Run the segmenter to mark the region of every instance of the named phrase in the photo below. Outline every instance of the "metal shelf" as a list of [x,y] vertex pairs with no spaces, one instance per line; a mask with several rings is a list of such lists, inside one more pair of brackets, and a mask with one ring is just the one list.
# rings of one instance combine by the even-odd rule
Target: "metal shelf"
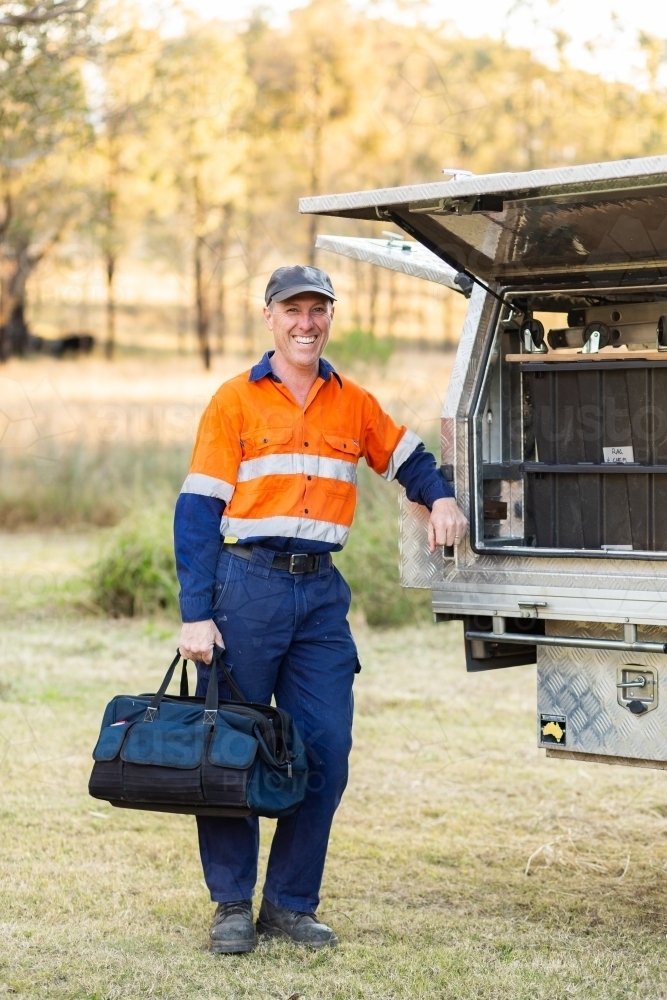
[[524,472],[530,474],[540,473],[575,474],[667,474],[667,465],[652,465],[637,463],[587,463],[565,464],[532,463],[528,462],[523,464]]

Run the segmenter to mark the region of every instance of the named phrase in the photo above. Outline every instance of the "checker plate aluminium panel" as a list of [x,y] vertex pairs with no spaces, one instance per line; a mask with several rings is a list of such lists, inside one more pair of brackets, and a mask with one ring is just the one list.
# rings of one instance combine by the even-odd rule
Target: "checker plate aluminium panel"
[[[538,701],[537,711],[538,745],[545,746],[540,740],[540,716],[565,717],[566,742],[563,750],[645,760],[667,761],[667,655],[584,649],[573,649],[538,646],[537,669]],[[657,672],[658,703],[655,710],[637,716],[618,703],[616,686],[619,668],[626,663],[651,668]],[[582,633],[590,637],[621,637],[603,626],[589,625],[584,629],[576,622],[559,622],[557,631],[571,635]],[[640,630],[640,638],[652,641],[666,639],[666,629],[646,628]]]
[[383,240],[370,238],[318,235],[315,245],[317,249],[323,249],[353,259],[373,264],[391,270],[442,285],[458,293],[463,291],[454,281],[457,272],[424,247],[418,242],[398,242],[394,239]]

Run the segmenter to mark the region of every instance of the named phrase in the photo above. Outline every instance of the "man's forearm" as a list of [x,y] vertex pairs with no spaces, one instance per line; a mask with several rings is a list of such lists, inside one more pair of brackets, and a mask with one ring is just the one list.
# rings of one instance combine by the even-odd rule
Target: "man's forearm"
[[177,500],[174,522],[174,537],[177,572],[181,590],[179,596],[182,620],[186,622],[206,621],[212,618],[216,570],[222,541],[220,533],[220,521],[225,505],[223,500],[194,494],[181,494]]
[[420,444],[402,464],[398,470],[396,477],[400,484],[405,488],[408,499],[425,506],[430,510],[435,500],[454,497],[453,491],[450,485],[443,477],[433,455],[425,449],[424,445]]

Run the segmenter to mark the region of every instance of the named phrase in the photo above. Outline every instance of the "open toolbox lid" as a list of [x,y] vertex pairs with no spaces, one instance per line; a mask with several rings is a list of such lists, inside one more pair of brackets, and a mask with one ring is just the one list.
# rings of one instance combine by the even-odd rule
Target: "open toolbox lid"
[[504,286],[537,287],[547,284],[591,287],[609,284],[624,285],[667,280],[667,155],[524,172],[466,176],[426,184],[303,198],[299,204],[302,213],[389,222],[402,229],[455,270]]
[[465,288],[455,282],[457,271],[444,262],[420,243],[406,240],[398,234],[386,233],[384,239],[319,235],[316,240],[316,248],[326,250],[350,258],[374,264],[398,272],[440,284],[458,292],[465,292]]

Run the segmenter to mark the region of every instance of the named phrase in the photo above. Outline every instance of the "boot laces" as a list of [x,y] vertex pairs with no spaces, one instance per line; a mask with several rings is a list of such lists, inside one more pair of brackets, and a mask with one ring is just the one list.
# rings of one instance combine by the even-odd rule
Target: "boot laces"
[[251,914],[251,903],[248,901],[235,901],[233,902],[219,903],[216,915],[216,923],[233,914],[238,914],[249,917]]

